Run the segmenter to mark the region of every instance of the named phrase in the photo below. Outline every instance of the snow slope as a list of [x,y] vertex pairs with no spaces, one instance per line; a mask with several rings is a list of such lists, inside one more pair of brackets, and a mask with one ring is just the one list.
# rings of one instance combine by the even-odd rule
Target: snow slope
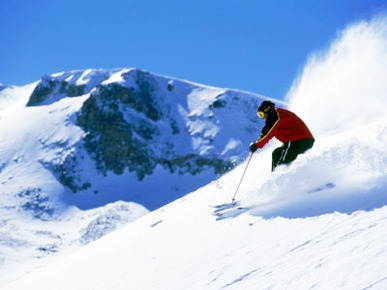
[[7,285],[2,289],[311,289],[387,289],[387,177],[387,116],[385,112],[387,105],[387,17],[382,16],[347,27],[327,51],[311,57],[299,79],[295,82],[287,97],[291,108],[306,121],[317,139],[314,149],[296,160],[292,166],[279,168],[274,174],[270,173],[271,149],[279,143],[274,142],[267,148],[254,155],[237,196],[247,211],[239,210],[224,218],[214,217],[210,205],[230,201],[246,164],[240,166],[204,187],[144,216],[135,222],[83,247],[78,252]]
[[207,204],[219,201],[217,186],[213,184],[144,217],[128,226],[84,247],[77,253],[32,274],[3,289],[224,289],[307,289],[315,287],[319,289],[359,289],[376,284],[378,289],[387,284],[385,268],[387,240],[385,234],[387,213],[385,208],[369,212],[358,212],[352,215],[338,213],[328,214],[313,218],[291,219],[281,217],[266,219],[249,214],[242,215],[237,218],[216,221]]

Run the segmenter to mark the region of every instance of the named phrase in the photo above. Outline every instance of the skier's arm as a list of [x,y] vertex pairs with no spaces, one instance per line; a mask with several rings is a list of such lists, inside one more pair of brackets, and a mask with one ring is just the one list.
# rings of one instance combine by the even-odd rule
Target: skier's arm
[[268,141],[274,137],[276,132],[278,129],[280,118],[279,114],[277,110],[275,110],[275,114],[271,114],[264,127],[261,132],[260,139],[256,142],[255,143],[257,148],[263,148],[268,142]]

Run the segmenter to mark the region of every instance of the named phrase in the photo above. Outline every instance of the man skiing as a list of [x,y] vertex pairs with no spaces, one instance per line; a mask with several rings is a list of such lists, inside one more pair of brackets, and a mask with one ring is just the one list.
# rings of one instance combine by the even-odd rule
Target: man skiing
[[299,154],[301,154],[312,148],[315,140],[309,129],[301,119],[292,112],[284,109],[276,108],[274,103],[267,101],[263,101],[257,109],[257,115],[262,119],[266,120],[265,125],[262,130],[259,140],[250,144],[250,150],[253,154],[258,148],[263,148],[271,138],[275,137],[284,144],[280,147],[275,149],[272,154],[272,172],[278,165],[285,164],[289,164],[295,160]]

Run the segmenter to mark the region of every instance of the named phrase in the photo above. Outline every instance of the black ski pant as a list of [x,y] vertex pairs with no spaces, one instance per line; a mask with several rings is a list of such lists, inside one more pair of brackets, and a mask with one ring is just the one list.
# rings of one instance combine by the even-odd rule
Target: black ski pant
[[312,148],[315,140],[312,138],[307,138],[295,141],[290,141],[284,144],[280,147],[275,149],[272,154],[272,171],[274,171],[277,166],[283,164],[289,164],[295,160],[299,154],[301,154]]

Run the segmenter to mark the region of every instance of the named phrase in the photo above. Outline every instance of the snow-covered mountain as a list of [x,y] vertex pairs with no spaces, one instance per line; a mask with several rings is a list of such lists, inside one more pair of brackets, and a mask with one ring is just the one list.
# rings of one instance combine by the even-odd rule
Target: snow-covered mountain
[[[273,142],[265,149],[254,154],[237,195],[242,209],[233,209],[221,216],[213,216],[214,210],[209,205],[231,201],[246,165],[242,164],[197,190],[141,217],[127,226],[105,236],[60,259],[58,255],[51,263],[11,283],[4,285],[3,289],[309,289],[387,289],[387,153],[387,116],[385,112],[387,105],[387,17],[378,17],[369,22],[361,22],[346,29],[325,53],[320,52],[312,56],[287,96],[289,107],[304,119],[316,138],[315,146],[308,153],[301,156],[289,167],[280,167],[274,173],[270,172],[271,151],[279,142]],[[70,102],[60,110],[79,112],[81,107]],[[17,249],[18,239],[9,240],[12,248]],[[47,238],[49,232],[40,231],[41,236]],[[24,137],[26,147],[30,146],[29,139]],[[25,159],[12,159],[12,164]],[[90,157],[88,164],[98,161]],[[66,225],[65,221],[50,225]],[[107,178],[114,174],[108,171]],[[60,122],[52,117],[53,123]],[[2,227],[10,224],[9,219]]]
[[242,161],[248,153],[248,143],[259,134],[254,110],[263,98],[258,95],[234,90],[215,88],[153,74],[137,69],[116,69],[112,70],[90,70],[65,72],[43,77],[40,81],[21,87],[3,87],[0,91],[0,172],[1,228],[0,265],[3,269],[1,279],[9,280],[14,274],[4,270],[20,264],[21,260],[46,260],[41,258],[87,243],[151,210],[158,208],[210,182]]
[[[49,152],[60,152],[53,162],[53,156],[41,159],[42,164],[53,172],[62,185],[75,194],[67,194],[68,201],[84,208],[105,204],[118,198],[140,203],[150,209],[155,209],[198,187],[206,184],[238,163],[248,154],[247,145],[258,134],[256,119],[254,112],[262,97],[248,93],[210,87],[155,75],[136,69],[122,69],[118,70],[91,70],[63,73],[44,77],[36,86],[29,98],[26,106],[39,110],[48,109],[47,114],[53,114],[53,108],[60,110],[70,105],[75,107],[72,111],[67,113],[65,127],[73,126],[80,134],[69,137],[44,135],[41,139],[42,146]],[[159,187],[160,181],[164,183],[168,178],[167,187]]]

